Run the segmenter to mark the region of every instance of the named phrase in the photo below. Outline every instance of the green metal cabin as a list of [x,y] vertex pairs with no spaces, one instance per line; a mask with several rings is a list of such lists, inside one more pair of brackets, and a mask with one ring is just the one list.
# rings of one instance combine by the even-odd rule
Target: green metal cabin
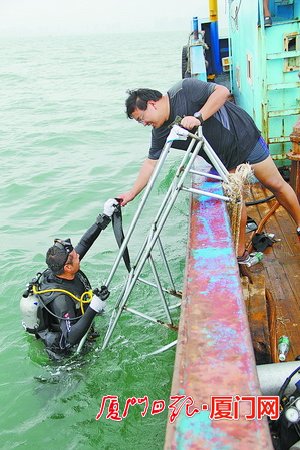
[[[215,79],[219,83],[230,86],[236,102],[252,116],[266,141],[269,145],[272,156],[278,165],[286,165],[288,161],[286,156],[291,148],[290,135],[299,116],[300,110],[300,77],[300,0],[269,0],[269,5],[273,26],[264,28],[263,1],[253,2],[242,0],[230,0],[226,6],[228,15],[228,42],[223,36],[221,40],[218,31],[218,9],[216,0],[209,0],[210,15],[208,19],[198,17],[194,18],[193,31],[190,35],[188,45],[183,47],[183,76],[190,76],[205,80]],[[223,69],[230,78],[230,82],[220,75]],[[195,18],[200,32],[195,34]],[[220,0],[220,7],[224,6]]]
[[290,135],[300,112],[300,81],[299,77],[300,63],[300,0],[269,0],[269,8],[271,13],[273,26],[264,28],[263,4],[262,0],[257,3],[243,0],[230,0],[229,5],[229,28],[231,52],[231,77],[232,91],[236,102],[252,116],[268,144],[273,158],[282,164],[291,148]]

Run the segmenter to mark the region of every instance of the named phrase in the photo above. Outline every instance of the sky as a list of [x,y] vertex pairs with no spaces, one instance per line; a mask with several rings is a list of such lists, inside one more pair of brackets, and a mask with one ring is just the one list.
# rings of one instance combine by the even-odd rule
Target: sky
[[80,34],[119,31],[117,32],[142,31],[171,31],[185,31],[190,28],[191,21],[193,16],[208,17],[208,0],[150,0],[146,1],[138,0],[0,0],[0,35],[17,35],[74,34]]

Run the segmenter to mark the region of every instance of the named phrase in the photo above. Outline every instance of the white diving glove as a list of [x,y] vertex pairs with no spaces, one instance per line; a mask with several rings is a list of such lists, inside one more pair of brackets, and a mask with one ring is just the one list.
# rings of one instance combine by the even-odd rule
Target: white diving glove
[[106,306],[106,301],[101,300],[97,295],[93,295],[93,296],[89,305],[94,311],[98,313],[103,312]]
[[111,217],[115,211],[115,210],[118,205],[118,201],[114,198],[110,198],[112,199],[108,199],[104,204],[103,213],[104,214],[109,217]]

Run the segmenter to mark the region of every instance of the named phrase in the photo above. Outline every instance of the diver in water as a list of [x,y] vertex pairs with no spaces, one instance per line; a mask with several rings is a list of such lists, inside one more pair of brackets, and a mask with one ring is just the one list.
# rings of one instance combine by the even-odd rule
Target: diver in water
[[74,249],[70,239],[63,240],[55,239],[53,246],[48,249],[46,256],[47,269],[29,284],[27,290],[24,294],[20,305],[23,318],[22,324],[27,331],[43,341],[49,356],[55,358],[69,354],[72,347],[79,343],[82,338],[88,331],[96,314],[102,312],[105,306],[105,301],[110,294],[106,287],[92,291],[88,278],[80,269],[80,262],[99,235],[109,224],[118,204],[117,199],[110,199],[105,202],[103,213],[98,216],[95,222],[85,233]]

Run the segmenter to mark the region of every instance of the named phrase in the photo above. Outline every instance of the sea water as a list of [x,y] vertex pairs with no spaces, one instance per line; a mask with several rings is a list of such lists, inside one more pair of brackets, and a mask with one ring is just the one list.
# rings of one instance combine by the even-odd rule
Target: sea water
[[[176,332],[123,312],[107,349],[101,353],[101,341],[127,273],[122,266],[111,283],[111,292],[105,315],[96,318],[96,327],[101,335],[89,352],[64,363],[50,362],[41,344],[22,330],[19,302],[27,282],[39,271],[45,268],[45,253],[55,238],[71,237],[74,245],[100,212],[106,199],[114,197],[130,188],[147,153],[151,130],[126,118],[124,105],[127,88],[150,87],[164,92],[181,77],[181,49],[187,38],[183,32],[161,33],[3,39],[0,46],[0,87],[1,171],[0,184],[1,221],[0,396],[0,449],[136,449],[162,449],[167,418],[167,408],[161,414],[151,415],[152,400],[163,399],[168,406],[175,353],[174,348],[155,357],[148,354],[176,339]],[[188,201],[186,194],[181,194],[166,225],[162,238],[177,287],[182,289],[187,235]],[[104,282],[117,254],[117,246],[110,226],[101,235],[82,262],[82,268],[95,288]],[[146,232],[168,187],[179,157],[178,152],[171,155],[154,189],[129,246],[133,259],[142,243]],[[161,319],[165,319],[157,291],[144,285],[136,287],[129,301],[131,306]],[[118,396],[120,417],[127,399],[146,397],[149,401],[148,413],[142,416],[145,404],[130,407],[127,417],[120,420],[107,419],[107,406],[100,420],[95,419],[105,395]],[[128,228],[140,200],[136,199],[123,209],[124,229]],[[143,276],[153,279],[150,268],[146,265]],[[164,278],[160,256],[156,253],[158,267]]]

